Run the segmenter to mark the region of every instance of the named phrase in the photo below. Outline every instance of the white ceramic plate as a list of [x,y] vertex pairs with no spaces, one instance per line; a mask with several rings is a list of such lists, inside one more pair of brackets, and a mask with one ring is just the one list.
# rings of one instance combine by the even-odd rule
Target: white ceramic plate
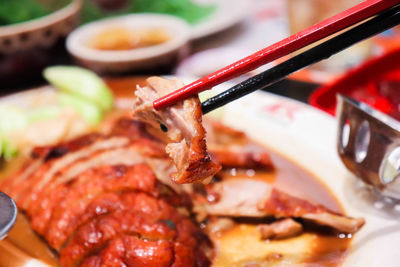
[[[345,209],[346,213],[354,217],[362,217],[366,219],[366,225],[357,233],[353,239],[350,252],[344,263],[343,267],[398,267],[400,262],[398,244],[400,244],[400,204],[396,204],[392,199],[374,197],[365,187],[346,170],[340,160],[336,151],[336,120],[331,116],[309,106],[289,99],[262,92],[256,92],[232,103],[206,116],[218,116],[224,123],[244,131],[252,138],[292,160],[312,173],[333,192]],[[31,90],[30,93],[19,94],[18,97],[3,98],[3,102],[24,104],[27,100],[25,96],[34,97]],[[216,87],[214,91],[226,90],[231,85],[227,83]],[[187,83],[194,79],[183,79]]]
[[202,3],[207,4],[216,5],[216,10],[208,17],[202,21],[192,26],[192,30],[191,39],[199,39],[219,32],[229,28],[237,24],[245,18],[249,13],[249,1],[245,0],[198,0],[195,2],[202,4]]
[[322,183],[326,184],[342,204],[348,214],[354,217],[362,217],[366,219],[366,224],[355,236],[352,242],[351,250],[343,266],[348,267],[396,267],[400,265],[400,261],[398,245],[400,241],[400,204],[396,205],[391,199],[376,197],[360,182],[347,171],[338,156],[336,149],[336,135],[337,127],[335,118],[309,106],[289,99],[262,92],[256,92],[224,107],[222,114],[222,121],[229,125],[244,131],[255,140],[277,151],[296,162],[308,170],[320,179]]

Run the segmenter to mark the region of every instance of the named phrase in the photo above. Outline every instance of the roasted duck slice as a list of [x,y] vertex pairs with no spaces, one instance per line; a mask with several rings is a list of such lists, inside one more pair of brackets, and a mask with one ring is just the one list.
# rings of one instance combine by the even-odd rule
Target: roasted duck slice
[[176,79],[170,80],[157,77],[152,77],[147,80],[148,86],[138,88],[135,92],[136,98],[133,109],[133,116],[138,119],[149,124],[154,129],[159,129],[164,131],[168,143],[166,149],[176,168],[176,172],[172,174],[172,179],[177,183],[190,183],[199,180],[203,180],[214,175],[220,170],[220,166],[212,161],[207,149],[205,138],[206,133],[202,123],[202,118],[201,103],[197,97],[193,97],[160,111],[156,111],[153,107],[153,101],[162,96],[183,86],[183,83]]
[[[64,165],[65,159],[61,158],[53,164],[59,168],[52,168],[46,172],[44,168],[41,178],[37,175],[41,173],[37,173],[25,182],[35,188],[28,194],[23,194],[17,198],[19,205],[25,209],[29,209],[33,202],[38,199],[43,190],[48,191],[59,184],[68,182],[84,171],[88,169],[106,164],[111,165],[123,164],[124,165],[131,165],[145,162],[146,156],[162,157],[165,155],[163,151],[159,151],[157,147],[152,146],[152,142],[139,140],[127,144],[123,146],[119,146],[112,148],[93,152],[68,164]],[[41,180],[42,177],[45,181]],[[30,189],[26,187],[26,190]]]
[[270,216],[278,218],[294,217],[309,220],[318,224],[328,226],[341,232],[352,233],[356,232],[364,225],[364,219],[360,218],[351,218],[330,211],[322,205],[317,205],[305,200],[294,197],[272,187],[264,181],[247,178],[236,178],[229,178],[221,181],[209,186],[207,193],[216,194],[218,201],[212,202],[196,208],[200,210],[204,208],[208,215],[239,217],[256,217],[260,218]]
[[81,159],[89,157],[93,153],[106,150],[113,148],[126,146],[129,142],[128,138],[120,137],[107,138],[100,136],[98,140],[86,146],[81,147],[77,150],[64,154],[60,157],[56,157],[44,162],[32,175],[26,177],[25,180],[20,182],[10,189],[10,195],[16,200],[20,207],[23,206],[20,199],[30,195],[33,199],[36,197],[35,192],[40,192],[49,181],[61,170]]
[[[163,200],[149,197],[143,200],[150,209],[145,209],[141,208],[137,209],[120,210],[101,216],[95,218],[80,227],[61,251],[60,261],[62,266],[75,266],[80,264],[83,259],[94,253],[103,247],[110,241],[124,235],[139,237],[140,239],[153,241],[162,240],[171,241],[175,247],[178,243],[185,247],[190,253],[184,256],[189,258],[196,255],[196,251],[201,249],[202,245],[206,245],[206,238],[202,232],[187,218],[176,211],[176,209]],[[187,266],[195,266],[193,264]],[[151,254],[146,257],[151,257]]]
[[207,145],[212,158],[224,167],[231,168],[262,169],[273,169],[273,165],[268,152],[266,149],[250,140],[245,133],[226,126],[219,122],[206,119],[204,124],[207,131]]
[[186,266],[191,266],[189,265],[178,265],[174,264],[174,249],[173,242],[166,240],[159,240],[155,241],[145,240],[135,236],[124,235],[111,241],[99,254],[88,258],[81,264],[81,267],[95,267],[99,266],[107,267],[120,266],[155,267]]
[[114,166],[105,166],[88,170],[80,175],[70,183],[60,185],[47,192],[42,199],[40,197],[33,207],[41,207],[26,211],[30,216],[33,229],[39,233],[44,235],[52,247],[58,249],[65,241],[69,235],[78,225],[79,219],[85,212],[86,208],[97,195],[107,192],[130,190],[134,190],[150,194],[157,195],[158,191],[155,177],[150,168],[145,165],[136,165],[128,167],[121,165]]
[[[77,162],[83,162],[91,159],[95,153],[106,152],[112,149],[123,148],[130,144],[135,143],[138,149],[146,155],[158,157],[166,157],[163,144],[155,137],[146,131],[144,123],[130,120],[124,116],[116,120],[110,128],[109,132],[102,134],[96,133],[83,136],[54,146],[38,147],[33,150],[31,154],[31,158],[21,170],[13,179],[8,179],[1,184],[1,189],[13,196],[15,200],[19,201],[19,197],[26,195],[24,192],[34,189],[40,190],[52,180],[54,176],[70,178],[87,169],[89,167],[84,163],[78,166]],[[121,161],[121,156],[118,157],[112,152],[97,156],[99,160],[108,158],[108,160],[116,157]],[[124,163],[128,164],[128,159],[130,155],[126,155]],[[94,159],[90,163],[95,164]],[[25,208],[27,204],[22,204]]]
[[26,163],[16,175],[14,175],[12,179],[8,179],[1,184],[2,191],[6,192],[16,198],[16,188],[20,188],[21,185],[25,185],[25,180],[29,177],[41,167],[46,162],[50,161],[55,158],[61,157],[67,153],[76,151],[84,147],[92,144],[100,138],[100,134],[89,134],[62,144],[57,146],[52,146],[40,147],[34,148],[31,154],[31,159],[26,162]]

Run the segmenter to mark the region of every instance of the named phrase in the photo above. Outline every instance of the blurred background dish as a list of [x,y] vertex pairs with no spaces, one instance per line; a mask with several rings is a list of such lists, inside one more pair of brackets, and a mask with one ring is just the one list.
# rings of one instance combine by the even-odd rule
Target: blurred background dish
[[62,51],[65,38],[79,23],[81,4],[81,0],[65,0],[61,1],[55,0],[47,1],[25,0],[17,0],[1,4],[0,11],[0,83],[4,87],[15,84],[19,84],[20,78],[23,74],[23,80],[29,80],[36,76],[40,75],[42,68],[50,64],[55,64],[62,61],[63,55]]
[[83,23],[89,22],[107,17],[118,15],[136,13],[156,13],[172,15],[180,18],[186,21],[192,27],[191,36],[192,39],[200,39],[227,29],[233,26],[245,18],[249,11],[249,1],[235,0],[199,0],[195,1],[189,0],[176,0],[172,1],[156,0],[103,0],[89,1],[85,0],[83,7]]
[[250,1],[234,0],[200,0],[199,3],[207,4],[215,7],[212,13],[204,19],[193,25],[192,26],[192,31],[191,38],[195,40],[209,36],[228,29],[238,24],[246,18],[249,14],[251,10],[250,5]]
[[71,33],[67,39],[67,48],[79,64],[100,73],[107,74],[113,74],[130,73],[133,71],[141,71],[171,66],[184,56],[187,51],[187,46],[190,36],[190,26],[183,20],[169,15],[155,14],[132,14],[102,20],[84,25]]

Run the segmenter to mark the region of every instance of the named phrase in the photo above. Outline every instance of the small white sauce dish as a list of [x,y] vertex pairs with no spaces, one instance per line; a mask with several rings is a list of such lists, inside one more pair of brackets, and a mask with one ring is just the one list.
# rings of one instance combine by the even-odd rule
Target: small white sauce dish
[[[93,70],[101,74],[118,74],[139,72],[154,69],[158,69],[175,63],[188,52],[188,44],[190,39],[191,29],[189,25],[183,20],[172,16],[157,14],[144,13],[142,14],[133,14],[104,19],[84,25],[73,31],[68,37],[66,41],[67,49],[79,64],[85,67]],[[91,40],[106,30],[121,27],[135,31],[139,30],[155,28],[162,29],[170,38],[162,43],[150,46],[125,50],[102,50],[91,47],[89,44]]]

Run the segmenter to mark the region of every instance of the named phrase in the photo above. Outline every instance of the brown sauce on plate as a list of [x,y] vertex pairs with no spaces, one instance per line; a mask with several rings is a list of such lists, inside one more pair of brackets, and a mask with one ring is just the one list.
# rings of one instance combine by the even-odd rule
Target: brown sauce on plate
[[[215,260],[215,266],[280,266],[284,264],[307,264],[304,266],[326,266],[333,267],[340,266],[347,254],[352,236],[333,232],[327,229],[306,224],[306,231],[299,236],[282,240],[261,240],[260,234],[257,228],[257,222],[250,220],[237,221],[234,227],[226,231],[212,234],[212,239],[217,241],[217,256]],[[228,179],[233,176],[241,177],[245,176],[265,181],[293,195],[322,204],[334,211],[339,212],[344,211],[333,194],[309,172],[288,159],[274,152],[269,152],[276,168],[274,171],[267,171],[241,170],[233,169],[225,171],[223,179]]]
[[[348,252],[352,235],[337,234],[325,229],[316,229],[306,226],[306,231],[299,236],[283,240],[261,240],[257,226],[254,222],[246,221],[237,221],[233,227],[222,232],[212,234],[211,238],[216,241],[216,256],[213,266],[245,266],[249,267],[274,266],[302,264],[301,266],[322,266],[333,267],[340,266]],[[226,176],[244,175],[250,177],[263,180],[280,188],[293,195],[323,204],[330,209],[337,212],[344,211],[333,194],[315,177],[309,172],[288,159],[274,152],[269,152],[276,168],[274,171],[232,170],[224,171]],[[4,266],[7,261],[13,257],[22,263],[14,266],[23,266],[23,262],[33,258],[38,258],[49,264],[54,264],[56,258],[45,242],[32,231],[26,219],[20,214],[19,221],[6,240],[0,243],[0,266]],[[117,98],[126,98],[131,97],[137,84],[144,85],[144,78],[124,78],[108,80],[108,85],[115,91]],[[4,172],[10,173],[9,167],[15,170],[22,164],[17,161],[8,165],[6,169],[0,170],[0,181],[4,176]],[[7,254],[10,250],[13,254]]]

